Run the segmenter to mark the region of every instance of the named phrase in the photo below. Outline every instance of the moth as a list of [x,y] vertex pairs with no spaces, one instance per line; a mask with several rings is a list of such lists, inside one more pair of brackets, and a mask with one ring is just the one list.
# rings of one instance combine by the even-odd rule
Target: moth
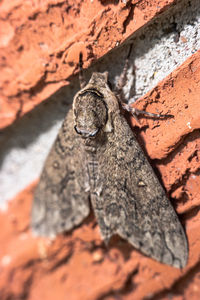
[[[107,244],[112,235],[117,234],[127,241],[144,254],[160,262],[182,269],[187,264],[188,249],[186,237],[181,224],[165,192],[146,157],[124,115],[124,109],[136,115],[141,112],[132,108],[121,100],[118,93],[124,80],[125,68],[121,78],[121,82],[118,86],[118,92],[113,92],[108,83],[108,73],[93,73],[87,85],[83,84],[82,69],[82,57],[80,63],[80,78],[82,82],[81,89],[75,96],[73,100],[73,106],[66,117],[45,163],[39,183],[36,189],[32,211],[32,228],[37,235],[54,237],[59,233],[70,230],[81,223],[90,214],[90,203],[93,208],[100,230],[102,237]],[[155,114],[148,113],[151,117]]]

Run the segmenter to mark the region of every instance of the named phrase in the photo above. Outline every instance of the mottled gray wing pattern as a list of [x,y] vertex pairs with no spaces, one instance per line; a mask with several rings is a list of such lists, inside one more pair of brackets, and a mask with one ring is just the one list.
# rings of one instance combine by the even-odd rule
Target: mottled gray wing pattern
[[161,262],[172,265],[176,267],[184,267],[187,261],[187,243],[184,231],[172,206],[163,189],[132,132],[123,115],[117,114],[113,120],[114,133],[107,133],[107,142],[99,150],[99,173],[102,189],[98,197],[93,199],[93,204],[103,238],[107,241],[116,232],[123,238],[129,241],[135,248],[139,249],[145,254]]
[[38,185],[36,189],[32,212],[32,224],[33,230],[37,235],[54,236],[61,231],[69,230],[80,223],[89,213],[88,193],[85,191],[86,187],[86,181],[85,164],[83,155],[84,151],[81,149],[82,145],[80,136],[75,133],[72,110],[70,110],[61,128],[54,144],[48,156]]

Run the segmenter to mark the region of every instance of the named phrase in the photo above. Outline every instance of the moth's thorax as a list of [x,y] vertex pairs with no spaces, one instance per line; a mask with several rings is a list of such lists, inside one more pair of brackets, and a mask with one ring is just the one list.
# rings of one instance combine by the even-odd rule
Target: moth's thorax
[[88,89],[79,93],[76,98],[73,109],[74,115],[74,123],[76,132],[82,136],[83,138],[96,136],[99,132],[106,124],[108,118],[108,114],[106,104],[105,104],[103,95],[94,89]]
[[106,71],[105,73],[93,73],[93,74],[88,84],[80,91],[76,95],[74,99],[73,105],[74,123],[74,127],[77,133],[81,135],[84,138],[90,137],[94,138],[94,137],[98,136],[101,131],[108,132],[112,131],[112,115],[119,111],[119,104],[117,99],[115,95],[111,90],[108,85],[107,80],[108,75]]

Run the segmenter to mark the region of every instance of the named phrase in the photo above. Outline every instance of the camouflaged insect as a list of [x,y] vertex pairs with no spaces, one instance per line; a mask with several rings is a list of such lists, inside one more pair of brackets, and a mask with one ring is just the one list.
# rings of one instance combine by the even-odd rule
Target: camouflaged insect
[[137,141],[122,112],[124,108],[128,109],[111,90],[107,83],[107,73],[93,73],[89,83],[75,95],[72,108],[67,115],[47,159],[38,185],[35,194],[32,213],[32,224],[33,230],[36,234],[46,236],[54,236],[59,233],[70,230],[81,223],[90,213],[90,201],[94,210],[100,229],[102,237],[107,243],[113,234],[117,234],[148,256],[166,264],[181,268],[187,264],[188,248],[185,233],[171,204],[165,192]]

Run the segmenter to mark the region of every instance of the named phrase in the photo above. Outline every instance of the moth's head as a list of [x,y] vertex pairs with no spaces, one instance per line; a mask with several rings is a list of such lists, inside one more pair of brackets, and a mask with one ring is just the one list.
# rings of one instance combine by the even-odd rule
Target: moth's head
[[96,136],[107,123],[108,115],[107,107],[103,96],[99,91],[94,88],[90,88],[80,92],[75,99],[73,107],[74,113],[74,119],[75,125],[74,127],[77,133],[81,135],[84,138],[91,138]]

